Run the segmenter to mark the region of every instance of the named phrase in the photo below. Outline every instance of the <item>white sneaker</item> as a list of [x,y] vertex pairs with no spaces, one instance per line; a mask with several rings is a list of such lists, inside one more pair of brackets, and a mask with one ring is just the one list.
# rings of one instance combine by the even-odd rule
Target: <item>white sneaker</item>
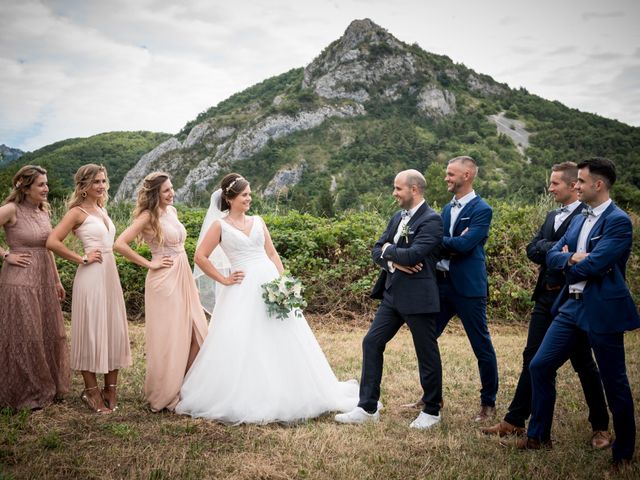
[[436,416],[422,412],[421,411],[417,418],[410,424],[410,428],[421,429],[428,429],[438,424],[441,420],[441,415],[439,414]]
[[356,408],[349,412],[345,413],[337,414],[334,418],[336,422],[348,424],[361,424],[369,422],[375,422],[379,421],[380,415],[379,410],[372,414],[369,413],[360,407],[356,407]]

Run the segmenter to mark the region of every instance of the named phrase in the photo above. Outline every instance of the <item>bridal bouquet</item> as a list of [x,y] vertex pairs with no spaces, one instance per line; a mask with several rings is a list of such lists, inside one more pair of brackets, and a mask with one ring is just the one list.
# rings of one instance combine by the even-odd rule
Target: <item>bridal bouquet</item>
[[302,317],[302,308],[306,307],[307,303],[302,295],[304,288],[300,280],[288,274],[283,274],[282,276],[262,285],[263,292],[262,296],[267,306],[269,314],[275,316],[281,320],[287,318],[292,311],[298,317]]

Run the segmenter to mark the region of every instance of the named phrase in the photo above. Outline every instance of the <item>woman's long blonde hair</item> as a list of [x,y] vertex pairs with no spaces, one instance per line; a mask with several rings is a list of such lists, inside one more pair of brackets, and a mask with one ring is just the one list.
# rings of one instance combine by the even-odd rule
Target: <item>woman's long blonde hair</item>
[[[27,196],[27,192],[41,174],[46,176],[47,172],[43,167],[32,165],[25,165],[19,169],[17,173],[14,176],[12,182],[12,190],[2,203],[2,205],[12,202],[18,204],[24,202]],[[46,202],[41,202],[38,208],[49,213],[49,204]]]
[[161,245],[164,241],[159,219],[160,215],[160,190],[162,186],[170,177],[166,172],[152,172],[146,176],[138,190],[136,205],[133,214],[133,218],[136,218],[144,212],[148,210],[150,217],[150,227],[153,234],[153,238],[157,240]]
[[[74,177],[75,188],[71,195],[67,205],[69,210],[70,209],[81,204],[86,196],[86,192],[90,189],[97,174],[103,172],[107,181],[106,188],[108,191],[109,185],[107,171],[103,165],[91,164],[87,164],[80,167],[75,174]],[[98,201],[98,206],[103,208],[106,204],[108,200],[108,194],[106,191],[102,199]]]

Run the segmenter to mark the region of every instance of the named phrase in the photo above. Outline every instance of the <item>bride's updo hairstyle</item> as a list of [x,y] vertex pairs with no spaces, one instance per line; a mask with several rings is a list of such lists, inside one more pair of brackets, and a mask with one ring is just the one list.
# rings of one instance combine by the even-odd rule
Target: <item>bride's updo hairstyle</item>
[[168,174],[164,172],[152,172],[145,177],[137,192],[137,197],[136,206],[133,213],[133,218],[136,218],[145,211],[148,211],[150,215],[150,225],[154,238],[158,239],[159,244],[163,244],[163,236],[159,221],[160,213],[160,190],[162,185],[170,178]]
[[249,186],[249,182],[238,173],[229,173],[222,179],[220,187],[222,191],[220,210],[224,212],[230,209],[229,201],[233,200]]

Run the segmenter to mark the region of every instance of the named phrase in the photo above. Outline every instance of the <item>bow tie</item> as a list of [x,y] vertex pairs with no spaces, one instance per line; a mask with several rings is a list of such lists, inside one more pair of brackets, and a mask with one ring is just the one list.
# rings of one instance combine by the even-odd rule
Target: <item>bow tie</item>
[[401,218],[403,219],[412,217],[411,216],[411,212],[408,210],[403,210],[401,213]]
[[595,214],[592,208],[588,206],[587,206],[581,211],[582,215],[588,218],[590,216],[594,216],[595,218]]
[[453,199],[450,203],[451,206],[454,207],[462,208],[462,203],[459,201],[455,199]]
[[562,213],[566,213],[569,212],[569,207],[567,206],[563,206],[555,210],[558,214]]

